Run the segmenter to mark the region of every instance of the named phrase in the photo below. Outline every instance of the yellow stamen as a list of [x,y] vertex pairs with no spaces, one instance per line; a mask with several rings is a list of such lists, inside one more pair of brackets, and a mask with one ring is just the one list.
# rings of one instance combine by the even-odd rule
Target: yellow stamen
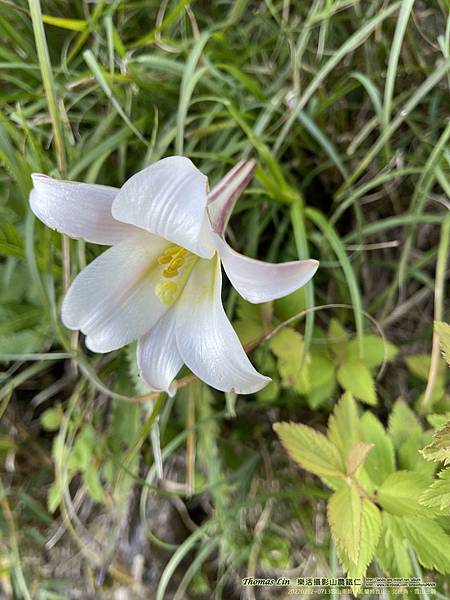
[[[156,285],[155,292],[157,297],[165,304],[171,304],[175,301],[179,294],[193,265],[192,260],[193,257],[189,251],[177,245],[172,245],[165,249],[157,259],[158,264],[165,266],[161,273],[163,280]],[[180,276],[177,281],[164,281],[164,279],[173,279]]]

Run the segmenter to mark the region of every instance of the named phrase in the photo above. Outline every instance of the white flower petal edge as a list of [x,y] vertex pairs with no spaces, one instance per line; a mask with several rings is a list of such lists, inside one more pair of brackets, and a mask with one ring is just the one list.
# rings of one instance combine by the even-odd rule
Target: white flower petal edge
[[200,260],[194,268],[176,307],[176,340],[179,351],[184,362],[194,374],[211,386],[222,391],[232,391],[243,394],[253,393],[261,389],[270,382],[270,378],[263,376],[256,371],[250,362],[222,306],[221,295],[222,280],[220,262],[217,256],[210,261]]
[[214,234],[214,241],[225,271],[233,286],[239,293],[243,297],[251,303],[261,303],[281,298],[305,285],[313,277],[320,263],[313,259],[273,264],[260,261],[242,255],[233,250],[222,237]]
[[142,170],[127,180],[118,193],[112,205],[112,214],[115,219],[140,227],[175,243],[204,258],[211,258],[215,252],[211,236],[211,229],[205,209],[207,201],[207,191],[208,179],[193,164],[188,158],[178,156],[163,159]]
[[137,350],[137,361],[140,372],[144,380],[151,389],[155,391],[164,391],[173,396],[176,390],[172,382],[183,364],[183,361],[176,345],[175,330],[175,311],[169,310],[146,335],[139,339]]
[[243,191],[248,185],[252,178],[256,167],[255,161],[251,160],[243,160],[236,164],[234,168],[229,171],[212,190],[208,196],[208,211],[213,230],[220,235],[223,235],[236,202]]
[[71,237],[99,244],[112,245],[120,242],[137,231],[135,227],[115,220],[111,213],[112,202],[118,192],[117,188],[100,185],[57,180],[42,174],[34,173],[32,177],[34,187],[30,195],[30,206],[35,215],[47,226]]
[[92,262],[75,278],[64,299],[62,309],[62,319],[65,326],[70,329],[82,331],[86,336],[86,344],[92,351],[103,353],[117,349],[144,335],[158,321],[168,308],[155,295],[155,273],[157,256],[169,245],[165,240],[142,231],[107,250]]

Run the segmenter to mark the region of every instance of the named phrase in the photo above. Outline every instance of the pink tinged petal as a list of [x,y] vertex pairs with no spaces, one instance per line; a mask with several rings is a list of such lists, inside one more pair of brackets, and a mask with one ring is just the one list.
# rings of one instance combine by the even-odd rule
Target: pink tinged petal
[[215,251],[211,236],[211,227],[206,213],[207,191],[207,178],[193,164],[188,158],[178,156],[162,159],[134,175],[122,186],[113,203],[112,213],[115,218],[125,223],[129,223],[158,235],[193,252],[202,257],[211,258]]
[[142,336],[162,317],[168,307],[155,296],[155,286],[160,276],[156,259],[167,246],[167,241],[145,232],[140,232],[107,250],[86,267],[75,279],[67,293],[62,306],[62,319],[65,326],[70,329],[82,331],[86,336],[86,345],[93,351],[103,353],[117,349]]
[[47,226],[71,237],[83,239],[87,241],[99,244],[112,245],[120,242],[137,231],[135,227],[117,221],[112,217],[111,206],[119,189],[107,186],[57,180],[41,174],[32,174],[33,186],[30,196],[30,206],[35,215]]
[[137,360],[139,369],[144,380],[151,389],[157,391],[164,391],[173,396],[174,390],[173,381],[178,372],[183,365],[183,361],[177,348],[175,334],[175,310],[169,310],[152,328],[146,335],[139,339],[137,350]]
[[320,263],[315,260],[309,260],[295,261],[278,264],[271,264],[243,256],[235,251],[220,237],[215,234],[214,241],[225,271],[233,286],[239,293],[243,297],[251,303],[260,303],[270,301],[284,296],[296,290],[306,284],[313,277]]
[[220,235],[223,235],[236,202],[241,194],[249,184],[253,176],[256,166],[254,160],[242,160],[232,169],[226,174],[208,196],[208,210],[213,230]]
[[235,332],[224,311],[221,300],[221,289],[222,279],[219,259],[215,258],[210,261],[202,260],[197,263],[176,306],[176,341],[182,359],[194,374],[211,386],[222,391],[234,391],[242,394],[253,393],[261,389],[270,382],[270,378],[263,376],[256,371],[250,362]]

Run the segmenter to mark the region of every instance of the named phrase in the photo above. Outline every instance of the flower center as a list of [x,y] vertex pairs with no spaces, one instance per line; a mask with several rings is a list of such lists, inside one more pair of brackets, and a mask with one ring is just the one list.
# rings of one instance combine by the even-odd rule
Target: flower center
[[175,301],[182,289],[196,261],[195,256],[187,250],[177,245],[172,245],[165,250],[157,259],[158,264],[163,267],[161,275],[162,280],[156,285],[155,292],[156,296],[165,304],[171,304]]

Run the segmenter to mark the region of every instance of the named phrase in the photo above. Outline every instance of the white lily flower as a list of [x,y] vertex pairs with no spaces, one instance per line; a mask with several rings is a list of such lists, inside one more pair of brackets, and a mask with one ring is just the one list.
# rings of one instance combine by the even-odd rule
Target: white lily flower
[[36,216],[48,226],[71,237],[112,246],[92,262],[75,278],[64,299],[62,307],[62,321],[67,328],[84,332],[88,349],[101,353],[112,351],[138,339],[137,358],[142,377],[152,390],[173,392],[173,381],[183,364],[206,383],[219,390],[253,394],[271,380],[255,371],[222,307],[221,294],[222,282],[221,263],[232,284],[241,295],[252,303],[261,303],[282,297],[307,283],[317,270],[318,262],[314,260],[296,261],[275,265],[244,257],[233,250],[224,239],[224,230],[236,200],[253,175],[254,161],[242,161],[208,194],[208,179],[186,157],[175,156],[160,160],[131,177],[121,188],[56,180],[41,174],[34,174],[30,205]]

